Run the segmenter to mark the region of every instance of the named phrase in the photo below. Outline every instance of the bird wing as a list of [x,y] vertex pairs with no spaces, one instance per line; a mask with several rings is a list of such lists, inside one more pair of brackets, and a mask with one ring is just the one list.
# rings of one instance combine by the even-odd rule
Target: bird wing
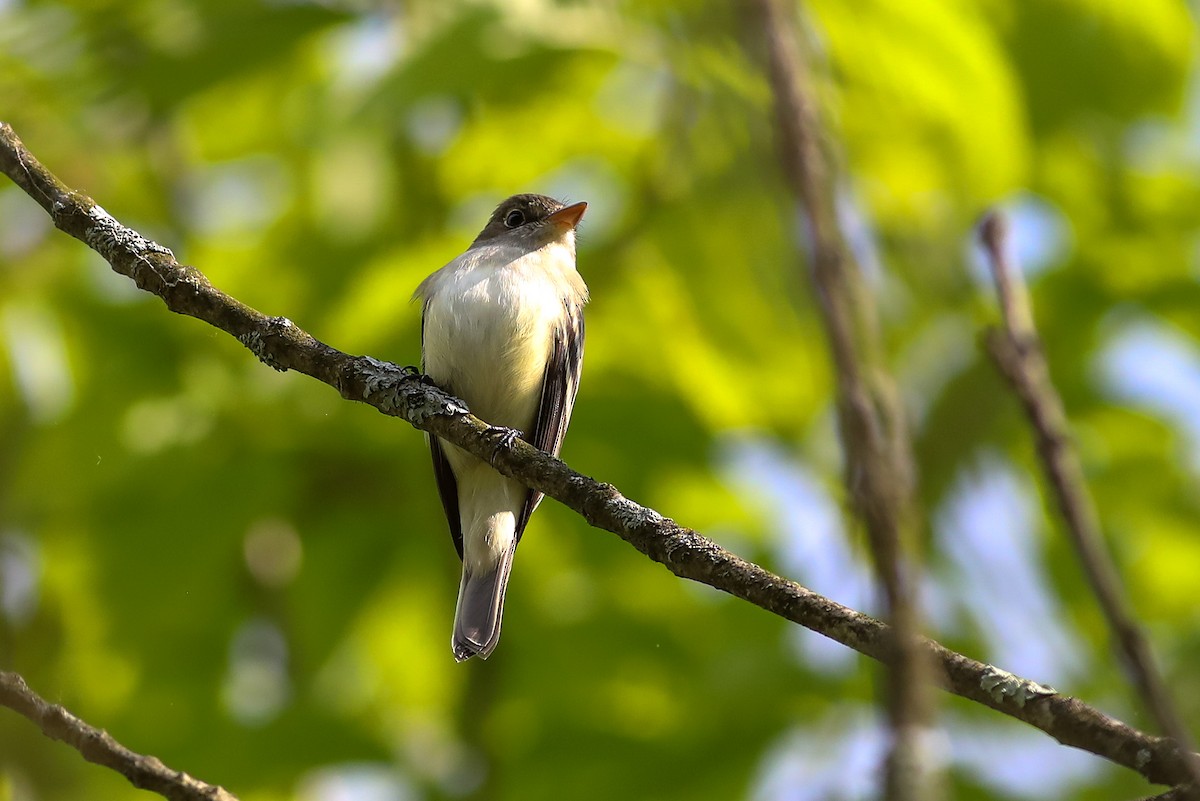
[[[545,369],[539,405],[532,429],[525,438],[532,445],[554,456],[558,456],[571,415],[581,377],[585,330],[581,305],[567,301],[563,324],[555,330],[549,358]],[[542,493],[530,489],[517,522],[516,535],[518,542],[531,516],[542,499]]]
[[[431,434],[427,434],[426,438],[430,449],[436,482],[439,493],[454,545],[461,561],[463,557],[464,548],[458,497],[457,481],[443,450],[443,444],[439,438]],[[424,354],[425,336],[425,325],[428,308],[427,300],[422,309],[422,354]],[[426,368],[423,360],[422,369]]]
[[431,434],[427,438],[432,458],[435,478],[452,539],[461,561],[464,547],[459,507],[457,481],[449,463],[443,452],[443,444],[439,438]]

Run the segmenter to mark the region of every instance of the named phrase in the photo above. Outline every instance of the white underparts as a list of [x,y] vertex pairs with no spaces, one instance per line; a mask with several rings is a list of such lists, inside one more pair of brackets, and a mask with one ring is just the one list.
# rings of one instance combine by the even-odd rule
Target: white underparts
[[[486,244],[473,248],[425,280],[417,292],[425,300],[424,337],[424,370],[433,380],[466,402],[473,413],[484,421],[528,433],[540,403],[543,379],[557,330],[567,325],[567,304],[583,305],[587,291],[574,267],[574,234],[522,255],[516,248]],[[491,467],[451,445],[444,451],[457,480],[467,570],[488,570],[511,544],[527,491],[525,487],[496,473]]]

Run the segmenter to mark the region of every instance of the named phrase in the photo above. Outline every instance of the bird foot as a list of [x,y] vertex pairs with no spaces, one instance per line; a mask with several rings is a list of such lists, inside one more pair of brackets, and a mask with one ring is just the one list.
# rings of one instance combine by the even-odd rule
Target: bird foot
[[438,386],[429,375],[423,373],[416,366],[406,365],[401,368],[401,374],[403,378],[410,380],[416,380],[427,386],[436,387]]
[[516,429],[503,426],[488,426],[487,431],[488,434],[499,434],[499,438],[493,449],[489,462],[494,468],[496,459],[501,450],[511,448],[513,442],[521,436],[521,432]]

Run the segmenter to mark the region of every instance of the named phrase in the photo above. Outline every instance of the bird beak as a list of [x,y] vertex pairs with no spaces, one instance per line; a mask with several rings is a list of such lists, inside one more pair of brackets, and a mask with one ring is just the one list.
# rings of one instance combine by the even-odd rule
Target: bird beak
[[578,224],[587,208],[587,202],[580,202],[565,207],[554,212],[549,215],[546,220],[555,226],[564,229],[574,229]]

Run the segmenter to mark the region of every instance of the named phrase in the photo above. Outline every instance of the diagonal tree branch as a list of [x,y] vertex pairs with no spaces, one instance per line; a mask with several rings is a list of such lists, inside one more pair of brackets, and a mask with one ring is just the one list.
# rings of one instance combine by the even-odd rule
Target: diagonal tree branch
[[1161,793],[1140,800],[1142,801],[1200,801],[1200,785],[1192,784],[1181,784],[1177,787],[1173,787],[1165,793]]
[[[1072,441],[1064,406],[1051,378],[1033,318],[1032,309],[1020,269],[1012,263],[1007,247],[1007,229],[1004,219],[995,211],[983,217],[978,234],[986,251],[997,289],[1004,329],[990,331],[986,341],[991,356],[1016,393],[1034,431],[1038,453],[1071,542],[1078,555],[1086,577],[1116,638],[1118,649],[1136,689],[1163,732],[1177,741],[1183,750],[1193,751],[1192,739],[1176,711],[1149,644],[1132,613],[1115,564],[1108,551],[1100,529],[1099,518]],[[1200,786],[1200,762],[1191,761],[1192,782]]]
[[[171,311],[191,316],[231,333],[266,363],[278,370],[295,369],[334,387],[344,398],[368,404],[387,415],[397,416],[484,459],[495,457],[495,468],[573,509],[592,525],[614,533],[679,577],[704,583],[821,634],[874,659],[887,662],[892,656],[888,626],[741,558],[698,533],[622,496],[611,484],[597,482],[522,441],[495,452],[501,439],[457,400],[403,368],[365,356],[351,356],[322,343],[282,317],[268,317],[217,290],[197,269],[178,264],[168,250],[117,222],[85,194],[69,188],[32,157],[9,125],[0,121],[0,169],[46,209],[57,226],[102,254],[117,273],[131,277],[138,286],[162,298]],[[952,651],[934,641],[921,640],[939,683],[949,691],[1036,727],[1062,743],[1088,751],[1162,784],[1180,784],[1187,779],[1182,755],[1170,740],[1145,734],[1076,699]]]
[[917,597],[916,522],[913,494],[915,470],[904,412],[897,390],[883,360],[873,299],[838,220],[836,196],[837,181],[826,147],[806,61],[796,43],[796,31],[775,0],[757,0],[757,9],[768,58],[768,72],[774,98],[781,161],[805,220],[811,271],[837,375],[838,418],[846,466],[845,481],[856,512],[865,525],[876,572],[885,599],[888,619],[895,633],[895,656],[889,669],[887,700],[893,740],[885,771],[885,797],[891,801],[927,801],[942,794],[922,746],[934,712],[926,678],[928,671],[920,641],[920,614]]
[[1198,801],[1200,798],[1200,786],[1193,784],[1186,784],[1177,786],[1163,793],[1141,799],[1140,801]]
[[237,801],[236,797],[220,787],[207,784],[185,773],[168,768],[156,757],[136,753],[117,742],[111,735],[84,722],[61,706],[49,703],[28,687],[22,677],[15,673],[0,670],[0,705],[7,706],[35,723],[47,737],[64,742],[77,750],[88,761],[110,768],[126,777],[133,786],[156,793],[172,801]]

